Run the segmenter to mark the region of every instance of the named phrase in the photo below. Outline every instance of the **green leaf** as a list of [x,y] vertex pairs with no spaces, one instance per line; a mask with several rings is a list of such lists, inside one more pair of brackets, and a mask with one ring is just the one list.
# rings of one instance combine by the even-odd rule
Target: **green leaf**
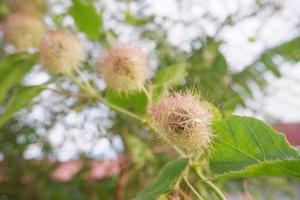
[[171,161],[164,166],[161,170],[158,175],[150,186],[139,193],[135,200],[154,200],[158,198],[160,194],[167,192],[181,174],[186,167],[189,160],[185,159],[176,159],[178,160]]
[[235,81],[238,83],[245,92],[245,94],[249,96],[251,98],[253,98],[253,94],[251,89],[249,85],[245,79],[236,79]]
[[0,62],[0,103],[4,100],[7,95],[8,91],[15,85],[20,83],[24,77],[31,69],[35,62],[34,56],[32,55],[22,53],[18,53],[18,54],[9,55],[2,60]]
[[125,14],[124,12],[125,16],[125,21],[126,23],[131,25],[134,26],[139,26],[144,25],[152,20],[150,19],[152,18],[145,18],[147,17],[142,18],[138,18],[133,15],[132,14],[129,9],[126,9]]
[[146,111],[147,99],[146,95],[141,91],[130,93],[123,94],[115,92],[115,91],[108,89],[105,94],[106,94],[106,98],[109,102],[119,106],[125,108],[138,114],[143,115],[145,112]]
[[4,113],[0,115],[0,127],[2,126],[12,118],[16,112],[25,107],[30,103],[33,98],[34,97],[38,95],[41,91],[45,89],[45,85],[40,85],[38,86],[23,86],[17,89],[14,93],[6,106]]
[[278,67],[273,61],[271,56],[267,54],[266,54],[262,56],[262,61],[267,68],[277,77],[279,77],[277,78],[281,77],[281,74],[278,68]]
[[[299,152],[288,144],[286,138],[282,134],[275,131],[271,128],[261,121],[254,118],[249,117],[229,116],[221,121],[217,121],[213,124],[213,128],[216,134],[216,137],[214,143],[214,151],[213,156],[210,162],[210,166],[213,172],[220,174],[225,173],[233,173],[233,172],[246,170],[251,166],[250,171],[254,169],[258,170],[266,166],[273,165],[270,163],[275,162],[274,167],[276,166],[278,161],[284,162],[285,161],[300,160]],[[253,173],[248,173],[251,174],[256,175],[260,174],[260,170]],[[282,171],[282,175],[287,175],[283,169]]]
[[296,62],[300,60],[300,37],[297,37],[273,49],[273,52],[278,54],[289,60],[295,61]]
[[160,96],[169,89],[173,87],[175,87],[181,84],[184,80],[187,75],[186,67],[184,63],[180,64],[172,65],[172,66],[160,69],[160,70],[155,77],[153,81],[153,90],[152,88],[153,97],[156,98]]
[[127,134],[125,135],[124,136],[126,141],[128,145],[129,150],[132,157],[135,169],[139,170],[146,166],[148,164],[149,167],[149,162],[153,162],[155,158],[152,152],[147,146],[148,145],[136,136],[132,134]]
[[91,2],[80,0],[73,0],[73,3],[69,10],[69,14],[72,16],[79,31],[83,32],[84,33],[89,37],[94,40],[95,40],[99,39],[100,35],[99,33],[102,29],[103,23],[102,15],[98,13],[96,9]]
[[285,160],[281,161],[270,161],[262,162],[258,164],[247,167],[242,171],[236,171],[225,173],[216,177],[219,179],[225,179],[242,178],[246,177],[263,176],[286,176],[300,178],[300,160]]
[[167,85],[168,87],[172,87],[182,83],[182,82],[187,74],[185,64],[178,64],[166,68],[162,68],[157,74],[154,80],[153,79],[153,84],[158,85]]

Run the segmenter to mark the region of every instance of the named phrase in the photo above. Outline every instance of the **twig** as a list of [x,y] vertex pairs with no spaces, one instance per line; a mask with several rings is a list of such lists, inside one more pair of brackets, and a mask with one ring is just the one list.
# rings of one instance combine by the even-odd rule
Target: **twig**
[[192,191],[197,197],[198,199],[203,200],[205,199],[197,192],[197,191],[188,180],[186,177],[183,177],[184,181],[185,181]]
[[209,186],[211,190],[215,192],[215,193],[218,197],[221,200],[227,200],[227,198],[225,196],[217,186],[213,183],[207,179],[199,172],[195,166],[191,166],[191,167],[193,171],[200,180],[201,180]]

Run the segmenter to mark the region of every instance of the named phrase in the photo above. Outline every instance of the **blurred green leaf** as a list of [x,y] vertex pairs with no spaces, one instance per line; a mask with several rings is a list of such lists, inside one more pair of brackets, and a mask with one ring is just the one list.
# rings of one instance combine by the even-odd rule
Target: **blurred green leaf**
[[300,37],[297,37],[276,47],[273,49],[271,50],[276,54],[278,54],[289,60],[296,62],[300,60]]
[[139,194],[136,198],[136,200],[154,200],[158,198],[160,194],[162,194],[168,191],[172,185],[181,174],[186,167],[189,160],[185,159],[178,159],[169,162],[162,168],[158,175],[150,186],[139,193]]
[[186,66],[186,64],[182,63],[181,64],[171,65],[173,66],[162,68],[160,69],[157,74],[153,80],[153,84],[152,93],[154,98],[158,98],[166,92],[171,88],[175,87],[183,83],[184,80],[187,75]]
[[[264,170],[269,167],[271,167],[271,163],[274,163],[274,166],[277,170],[282,169],[282,175],[290,175],[292,172],[284,172],[283,167],[293,160],[300,160],[299,152],[288,144],[286,139],[282,134],[275,131],[271,128],[261,121],[254,118],[248,117],[230,116],[221,121],[217,121],[212,125],[216,136],[214,143],[214,151],[213,156],[210,162],[210,166],[213,172],[220,174],[234,173],[238,172],[253,175],[267,175],[268,171],[259,171],[260,169]],[[269,171],[270,175],[276,172]],[[287,163],[283,162],[287,160]],[[253,171],[255,168],[257,171]]]
[[115,199],[115,194],[117,183],[118,178],[117,177],[113,177],[111,178],[107,178],[100,181],[97,185],[97,193],[98,197],[100,197],[106,200],[111,200]]
[[261,59],[261,60],[264,64],[276,77],[280,77],[281,75],[280,70],[279,72],[279,67],[274,63],[271,56],[267,54],[264,54]]
[[157,86],[165,86],[172,87],[182,83],[182,82],[187,74],[185,64],[178,64],[172,66],[160,69],[160,70],[155,77],[153,81],[153,84]]
[[145,18],[147,17],[142,18],[138,18],[134,16],[133,15],[129,9],[126,9],[125,14],[125,21],[126,23],[131,25],[134,26],[140,26],[145,24],[151,21],[151,18]]
[[246,86],[252,81],[255,83],[262,89],[267,85],[267,83],[264,76],[266,71],[270,70],[276,77],[281,77],[280,68],[272,59],[276,56],[281,56],[289,61],[298,62],[300,59],[300,37],[290,40],[275,47],[267,50],[256,60],[251,64],[245,67],[242,71],[232,75],[233,82],[241,86],[245,90],[247,94],[250,94],[250,86]]
[[8,15],[10,11],[9,6],[9,2],[6,0],[0,0],[0,21],[1,21]]
[[84,33],[89,37],[94,40],[95,40],[99,39],[100,35],[100,31],[102,31],[103,22],[102,15],[98,13],[92,2],[80,0],[73,0],[73,3],[69,10],[69,14],[72,16],[79,31],[83,32]]
[[105,94],[106,96],[107,101],[108,101],[114,104],[127,109],[141,115],[145,114],[147,102],[147,98],[144,92],[140,91],[132,93],[126,93],[122,94],[109,89],[107,89]]
[[253,96],[252,90],[247,81],[248,80],[242,79],[236,79],[235,81],[242,87],[245,92],[246,95],[252,98]]
[[147,147],[147,145],[136,136],[132,134],[126,134],[125,138],[127,142],[131,156],[135,165],[135,168],[138,170],[143,168],[149,161],[153,161],[154,159],[154,155],[153,155],[151,150]]
[[219,109],[223,111],[229,111],[233,110],[239,104],[244,104],[243,99],[241,95],[235,90],[232,84],[231,76],[228,65],[226,59],[220,50],[221,41],[215,41],[211,38],[209,38],[207,44],[203,46],[199,49],[194,49],[189,59],[188,75],[186,79],[187,81],[187,86],[194,87],[199,90],[202,96],[209,101],[218,106]]
[[24,77],[31,69],[35,62],[35,57],[32,55],[21,53],[17,53],[19,54],[13,54],[6,57],[2,60],[0,62],[0,103],[4,100],[7,95],[8,91],[14,86],[18,84],[22,81]]
[[16,90],[12,96],[7,104],[4,112],[0,117],[0,127],[2,126],[12,118],[16,112],[25,107],[30,103],[32,99],[45,89],[45,85],[41,85],[37,86],[22,86]]

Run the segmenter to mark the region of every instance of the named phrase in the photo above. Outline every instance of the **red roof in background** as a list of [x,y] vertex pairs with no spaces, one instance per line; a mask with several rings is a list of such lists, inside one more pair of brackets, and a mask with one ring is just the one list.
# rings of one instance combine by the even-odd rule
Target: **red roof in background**
[[[97,180],[105,178],[120,174],[122,163],[126,162],[126,158],[123,156],[121,156],[116,159],[112,160],[91,160],[88,164],[89,170],[88,172],[84,174],[84,178],[86,178],[89,180]],[[78,160],[74,160],[72,161],[68,161],[59,163],[57,168],[50,174],[50,176],[53,180],[60,181],[68,181],[72,179],[72,177],[78,173],[82,167],[84,163],[82,161]]]
[[[81,178],[88,180],[99,180],[117,175],[121,172],[123,164],[126,162],[127,158],[124,156],[120,156],[116,159],[104,160],[91,160],[87,161],[77,160],[67,161],[63,162],[43,161],[32,160],[32,162],[37,162],[44,165],[54,164],[55,163],[57,167],[49,174],[50,178],[55,181],[64,182],[70,181],[75,175],[79,173],[83,166],[88,167],[87,170],[80,174]],[[3,166],[0,161],[0,181],[4,180],[6,176],[5,170]],[[32,181],[31,177],[25,175],[22,178],[22,182],[26,183]]]
[[294,146],[300,146],[300,123],[293,123],[289,124],[285,123],[278,123],[273,126],[273,127],[280,132],[284,133],[286,136],[290,144]]

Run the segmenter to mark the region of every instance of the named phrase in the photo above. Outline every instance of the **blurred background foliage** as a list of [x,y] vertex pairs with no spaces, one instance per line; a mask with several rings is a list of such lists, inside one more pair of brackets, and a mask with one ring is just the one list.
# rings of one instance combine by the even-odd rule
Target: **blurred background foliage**
[[[81,93],[66,77],[50,77],[37,63],[35,54],[23,53],[16,53],[12,47],[2,41],[0,48],[0,149],[1,166],[0,200],[28,199],[44,199],[71,199],[75,200],[92,199],[130,199],[156,176],[157,172],[166,161],[175,156],[171,150],[141,126],[128,119],[111,112],[104,106],[81,96],[69,96],[68,92]],[[274,47],[263,49],[251,63],[239,70],[233,70],[222,48],[226,42],[219,36],[223,31],[249,19],[263,16],[269,18],[282,10],[285,2],[275,1],[253,0],[248,12],[239,9],[220,20],[210,11],[205,11],[200,19],[188,18],[184,20],[176,20],[149,12],[149,2],[141,0],[129,1],[114,0],[106,1],[90,0],[56,1],[52,0],[47,2],[47,9],[43,18],[50,29],[65,29],[76,32],[88,51],[88,58],[84,64],[84,71],[92,84],[100,90],[108,101],[144,116],[147,110],[147,99],[143,92],[121,96],[105,88],[103,81],[96,76],[94,68],[97,56],[102,55],[105,48],[117,41],[138,41],[149,55],[149,63],[152,69],[151,95],[157,100],[166,94],[169,89],[179,90],[187,87],[202,94],[203,98],[214,103],[224,114],[233,112],[238,108],[248,106],[246,102],[253,97],[253,90],[263,90],[269,85],[265,75],[270,72],[274,77],[281,78],[280,66],[284,63],[297,63],[300,59],[300,35],[289,38]],[[65,182],[55,181],[49,175],[58,165],[65,152],[51,141],[48,132],[58,126],[64,126],[64,130],[77,131],[78,135],[64,136],[62,144],[82,140],[92,147],[104,137],[110,144],[105,155],[95,155],[92,151],[82,151],[79,146],[72,158],[80,160],[84,163],[82,167],[73,178]],[[288,186],[291,180],[276,178],[265,180],[259,179],[235,181],[224,186],[227,192],[239,193],[246,199],[256,198],[271,199],[278,194],[271,192],[265,197],[265,186],[278,190],[281,195],[292,196],[292,188]],[[112,158],[116,159],[123,155],[126,160],[120,166],[120,173],[100,180],[88,180],[85,175],[90,169],[89,163],[91,159],[103,159]],[[196,36],[192,38],[187,37],[183,45],[176,45],[169,40],[169,28],[179,24],[183,30],[194,26]],[[0,0],[0,19],[4,20],[11,11],[7,0]],[[176,3],[178,7],[194,6],[198,2],[177,0]],[[71,123],[66,118],[70,113],[81,116],[78,122]],[[31,156],[28,150],[38,148],[38,156]],[[84,126],[89,123],[96,124],[92,131]],[[88,131],[92,132],[88,139],[84,140]],[[214,31],[207,31],[207,26],[212,26]],[[256,39],[254,35],[249,41],[254,43]],[[210,3],[199,1],[199,6]],[[42,111],[43,117],[38,119]]]

